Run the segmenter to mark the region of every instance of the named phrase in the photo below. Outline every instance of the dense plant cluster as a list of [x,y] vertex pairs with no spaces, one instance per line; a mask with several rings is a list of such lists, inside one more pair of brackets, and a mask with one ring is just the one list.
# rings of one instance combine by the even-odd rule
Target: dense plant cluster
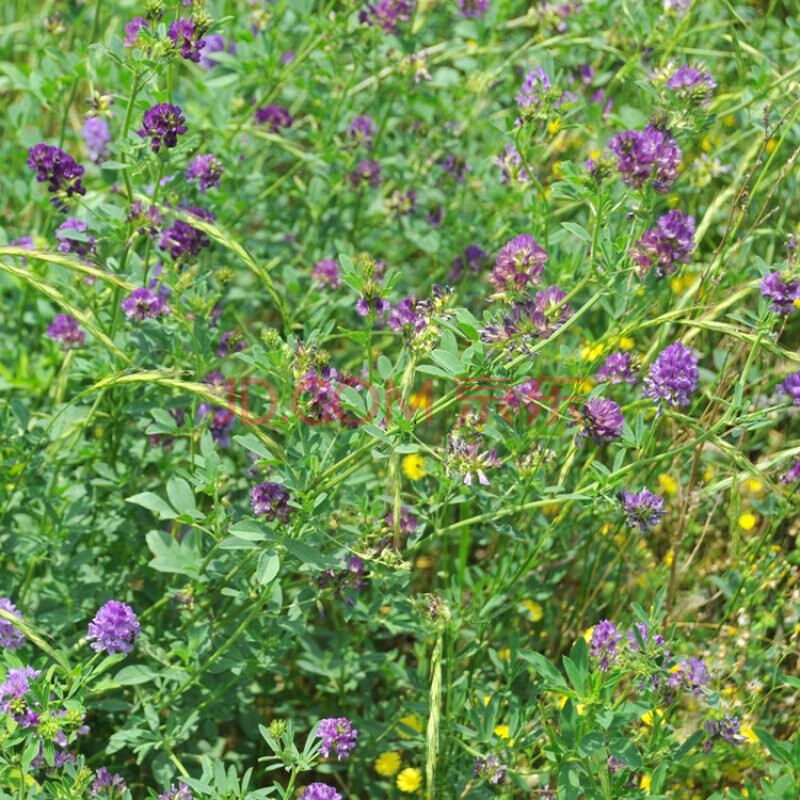
[[139,800],[427,798],[794,800],[800,795],[798,509],[800,505],[800,175],[800,11],[794,2],[699,0],[146,0],[22,3],[0,5],[2,352],[0,356],[0,798]]

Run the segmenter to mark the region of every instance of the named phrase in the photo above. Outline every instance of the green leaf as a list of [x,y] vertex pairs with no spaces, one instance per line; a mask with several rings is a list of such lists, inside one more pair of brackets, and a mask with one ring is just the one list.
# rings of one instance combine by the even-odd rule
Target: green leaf
[[264,552],[260,555],[256,570],[256,576],[259,583],[263,585],[269,584],[278,575],[280,568],[280,560],[278,555],[274,551],[270,550]]
[[163,499],[151,492],[146,492],[126,498],[126,502],[136,504],[154,512],[158,515],[160,519],[174,519],[179,514]]

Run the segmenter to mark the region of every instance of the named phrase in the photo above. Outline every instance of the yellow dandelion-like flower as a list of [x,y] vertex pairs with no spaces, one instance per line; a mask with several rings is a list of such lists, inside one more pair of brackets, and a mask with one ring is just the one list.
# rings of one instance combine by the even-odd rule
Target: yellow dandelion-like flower
[[603,155],[603,151],[597,147],[590,149],[589,153],[589,157],[595,161],[599,159]]
[[422,786],[422,775],[419,769],[413,767],[409,767],[402,770],[398,775],[396,781],[397,786],[400,791],[406,793],[414,793]]
[[748,726],[742,726],[740,730],[740,734],[747,740],[747,743],[756,744],[760,741],[758,737],[752,727]]
[[560,130],[561,126],[561,122],[560,117],[552,120],[548,121],[547,126],[547,130],[549,134],[554,135]]
[[674,559],[674,554],[672,550],[668,550],[665,554],[663,558],[663,562],[665,566],[670,567],[672,566]]
[[800,309],[800,298],[796,299],[793,304],[795,308]]
[[632,337],[624,336],[619,339],[619,347],[625,351],[629,351],[633,349],[635,345],[635,341]]
[[678,491],[678,483],[673,477],[666,473],[662,473],[658,475],[658,482],[661,489],[664,493],[674,496]]
[[738,522],[740,528],[745,531],[751,531],[756,525],[759,519],[753,514],[748,512],[740,516]]
[[409,399],[409,405],[415,410],[426,409],[432,405],[432,397],[430,393],[425,391],[419,391],[411,395]]
[[586,361],[594,361],[602,355],[604,348],[601,343],[592,344],[588,342],[580,351],[581,358]]
[[388,751],[379,755],[375,762],[375,769],[378,774],[384,777],[390,777],[396,774],[400,770],[401,764],[401,758],[399,753],[392,751]]
[[506,724],[501,724],[496,726],[493,730],[494,734],[500,738],[505,739],[510,739],[510,727]]
[[415,567],[419,569],[430,569],[433,565],[433,561],[431,557],[426,555],[421,555],[416,559],[415,563]]
[[588,643],[592,642],[591,641],[592,635],[593,634],[594,626],[593,626],[589,628],[583,633],[582,638]]
[[676,195],[670,195],[667,199],[668,204],[670,208],[674,209],[679,207],[680,203],[680,198]]
[[530,599],[525,599],[523,604],[530,614],[531,619],[535,622],[541,621],[543,617],[543,608],[539,603]]
[[400,736],[404,738],[410,738],[411,734],[409,734],[407,728],[420,734],[424,729],[424,724],[421,718],[415,714],[411,714],[405,716],[398,721],[401,723],[398,730]]
[[657,718],[663,718],[663,712],[659,709],[655,709],[646,712],[640,717],[641,721],[648,727],[653,727],[654,723]]
[[427,473],[425,469],[425,460],[420,454],[413,453],[407,455],[402,459],[401,466],[404,475],[412,481],[417,481],[422,479]]
[[484,707],[488,706],[491,701],[492,695],[490,694],[485,694],[483,698],[483,703]]
[[707,482],[711,481],[713,479],[714,475],[713,469],[710,467],[706,467],[703,476],[703,480]]
[[552,173],[555,177],[559,177],[559,178],[563,176],[562,165],[562,161],[555,161],[552,167]]
[[736,118],[733,114],[728,114],[724,119],[724,124],[729,127],[733,127],[736,123]]
[[499,649],[497,653],[499,660],[506,661],[510,660],[511,653],[510,648],[507,647]]
[[765,149],[768,154],[772,154],[776,150],[777,146],[777,142],[774,138],[770,138],[766,144]]
[[674,295],[680,295],[689,290],[695,281],[695,276],[689,273],[678,275],[674,275],[670,280],[670,287]]
[[652,781],[652,776],[648,775],[643,775],[640,781],[640,788],[644,790],[648,794],[650,793],[650,789]]

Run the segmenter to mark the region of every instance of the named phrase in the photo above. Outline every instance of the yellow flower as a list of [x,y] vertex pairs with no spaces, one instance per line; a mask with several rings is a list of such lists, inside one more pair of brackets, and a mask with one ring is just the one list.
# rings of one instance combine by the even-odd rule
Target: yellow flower
[[648,727],[652,727],[657,717],[659,718],[663,717],[663,712],[659,709],[649,711],[645,712],[640,718],[643,723]]
[[491,701],[492,696],[490,695],[492,694],[485,694],[483,698],[483,703],[484,707],[488,706]]
[[493,731],[496,736],[503,739],[510,739],[510,727],[506,724],[500,724],[495,727]]
[[425,459],[420,455],[415,453],[406,455],[402,460],[401,465],[404,475],[412,481],[416,481],[422,479],[427,473],[425,469]]
[[594,345],[587,343],[581,350],[580,354],[582,359],[588,361],[594,361],[602,355],[604,348],[601,343],[594,344]]
[[740,516],[738,522],[740,527],[745,531],[749,531],[753,529],[756,525],[758,521],[757,517],[751,513],[745,513]]
[[415,410],[424,409],[428,407],[432,404],[432,398],[430,393],[423,390],[415,393],[410,396],[409,401],[410,406]]
[[734,115],[730,114],[731,115],[727,115],[724,119],[724,123],[729,127],[733,127],[736,123],[736,118]]
[[640,781],[640,788],[644,790],[648,795],[650,792],[650,788],[652,780],[652,776],[648,775],[643,775]]
[[619,343],[620,348],[625,351],[629,351],[633,349],[635,345],[635,342],[633,338],[625,336],[620,338]]
[[387,751],[378,756],[375,762],[375,769],[378,774],[384,777],[390,777],[394,775],[399,771],[401,764],[401,758],[399,753],[391,751]]
[[683,273],[685,274],[673,276],[670,280],[670,287],[673,293],[677,295],[684,293],[692,286],[695,281],[695,276],[689,273]]
[[767,142],[765,147],[767,154],[772,154],[777,147],[777,142],[774,138],[770,138]]
[[552,172],[554,176],[559,177],[563,177],[562,166],[562,161],[555,161],[552,167]]
[[800,309],[800,298],[796,299],[793,304],[795,308]]
[[670,550],[665,553],[663,560],[664,565],[668,567],[672,566],[674,558],[674,554],[672,550]]
[[547,130],[551,135],[555,135],[559,131],[561,126],[561,122],[560,118],[556,118],[556,119],[548,121],[547,126]]
[[593,626],[589,628],[583,633],[583,638],[587,643],[591,642],[594,626]]
[[398,731],[402,738],[410,738],[410,735],[404,727],[420,733],[423,731],[424,727],[423,722],[417,714],[410,714],[400,719],[399,721],[401,725]]
[[674,209],[679,207],[680,203],[680,198],[676,195],[670,195],[667,199],[668,204],[670,208]]
[[746,739],[748,743],[758,743],[759,740],[752,727],[748,726],[742,726],[740,730],[741,735]]
[[598,148],[592,148],[589,152],[589,157],[595,161],[599,159],[603,155],[603,151]]
[[666,473],[662,473],[658,475],[658,482],[660,487],[663,492],[669,495],[677,495],[678,487],[677,481],[673,477]]
[[714,475],[713,471],[711,467],[706,467],[703,476],[703,480],[707,482],[711,481],[713,479]]
[[405,793],[414,793],[422,786],[422,776],[420,770],[416,768],[410,767],[402,770],[397,777],[396,783],[399,790]]
[[415,564],[416,569],[430,569],[433,565],[433,561],[431,557],[426,555],[421,555],[416,559]]
[[539,622],[543,617],[543,607],[537,602],[526,598],[523,602],[523,604],[530,613],[531,618],[535,622]]
[[510,660],[511,653],[510,648],[506,647],[498,650],[497,655],[500,660],[505,661]]

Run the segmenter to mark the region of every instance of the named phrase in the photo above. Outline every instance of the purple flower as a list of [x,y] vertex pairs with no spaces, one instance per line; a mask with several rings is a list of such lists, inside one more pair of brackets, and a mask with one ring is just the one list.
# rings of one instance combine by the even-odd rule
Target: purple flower
[[240,333],[236,331],[230,330],[224,332],[220,338],[216,353],[217,357],[222,358],[228,355],[244,350],[246,345]]
[[709,683],[710,677],[706,663],[701,659],[692,658],[681,661],[670,673],[667,680],[668,686],[674,690],[682,689],[690,692],[695,696],[701,696]]
[[373,139],[374,134],[379,130],[369,115],[355,116],[348,130],[349,136],[354,139],[357,145],[362,145],[368,150],[372,149]]
[[721,720],[706,720],[702,726],[709,737],[703,748],[705,753],[709,753],[713,747],[714,740],[721,739],[729,744],[739,744],[744,743],[747,739],[740,733],[741,727],[740,720],[736,717],[724,713]]
[[451,154],[441,159],[439,163],[442,169],[450,175],[456,183],[460,184],[464,183],[466,174],[473,171],[462,155]]
[[523,110],[532,106],[537,106],[541,104],[542,100],[542,93],[550,91],[552,87],[549,77],[540,66],[528,73],[522,85],[521,91],[516,95],[516,101],[519,107]]
[[360,22],[379,27],[388,33],[392,33],[396,31],[400,23],[408,23],[411,19],[416,4],[415,0],[378,0],[378,3],[366,3],[367,10],[360,13]]
[[187,181],[197,180],[200,191],[204,194],[210,187],[219,186],[223,171],[223,166],[221,161],[213,154],[206,154],[197,156],[191,160],[185,173],[185,177]]
[[546,252],[537,242],[533,236],[528,234],[522,234],[508,241],[501,249],[495,261],[495,265],[489,278],[498,294],[505,293],[513,294],[524,291],[528,286],[539,282],[544,269],[544,265],[548,257]]
[[667,13],[671,12],[680,15],[685,14],[691,6],[693,0],[664,0],[664,9]]
[[549,338],[573,316],[573,311],[569,303],[564,303],[567,293],[559,287],[554,285],[538,292],[534,299],[532,307],[527,303],[526,306],[530,319],[536,331],[541,338]]
[[150,29],[150,26],[146,20],[140,16],[135,16],[125,27],[125,31],[124,46],[131,48],[136,46],[139,33],[143,28]]
[[794,461],[785,474],[781,478],[781,483],[785,485],[792,485],[798,481],[800,481],[800,459]]
[[770,309],[775,313],[784,315],[792,312],[796,307],[794,302],[800,300],[800,281],[784,279],[781,271],[775,271],[766,275],[762,280],[760,286],[761,293],[764,299],[771,301]]
[[359,162],[351,172],[346,175],[353,188],[357,188],[363,183],[367,183],[372,188],[376,188],[380,186],[382,182],[382,172],[380,163],[372,159],[364,159]]
[[644,276],[654,266],[657,277],[672,274],[680,263],[688,263],[695,246],[693,238],[695,230],[695,218],[685,214],[679,210],[675,209],[657,219],[657,226],[644,232],[634,247],[629,252],[630,257],[638,264],[640,275]]
[[524,186],[529,185],[531,181],[526,169],[522,164],[522,158],[515,145],[508,143],[502,154],[494,159],[493,163],[501,168],[501,181],[505,184],[516,184],[520,186]]
[[112,774],[104,767],[100,767],[97,771],[96,775],[91,787],[90,797],[95,797],[106,791],[112,797],[118,794],[123,794],[127,789],[127,785],[121,775],[117,774]]
[[489,0],[458,0],[459,9],[462,15],[466,18],[482,18],[488,12],[489,6]]
[[80,328],[76,319],[70,315],[66,314],[59,314],[54,318],[53,322],[47,325],[47,334],[50,339],[61,345],[63,351],[82,346],[85,340],[85,334]]
[[180,107],[167,103],[161,103],[153,106],[144,113],[143,120],[143,126],[138,132],[140,137],[145,138],[149,136],[153,152],[158,152],[163,144],[168,148],[174,148],[177,144],[178,136],[186,133],[188,129]]
[[534,420],[544,402],[540,387],[536,380],[529,380],[511,388],[502,398],[500,402],[500,410],[502,417],[511,423],[513,414],[517,414],[523,407],[528,415],[528,425]]
[[[88,227],[86,222],[76,218],[70,217],[56,229],[55,235],[59,242],[58,251],[65,254],[75,254],[81,258],[95,254],[96,238],[86,233]],[[77,232],[80,238],[72,237],[69,232]]]
[[[646,623],[642,622],[638,622],[634,624],[636,630],[632,629],[627,631],[626,636],[630,649],[634,652],[639,652],[640,648],[639,641],[640,637],[642,642],[646,647],[649,637],[649,629]],[[664,646],[664,638],[659,634],[655,634],[652,638],[653,643],[659,647]],[[639,635],[637,637],[637,630]]]
[[780,393],[785,394],[790,398],[794,406],[800,406],[800,372],[789,374],[781,384],[779,384],[777,388]]
[[196,63],[200,63],[200,50],[205,47],[206,42],[202,37],[202,32],[192,18],[180,18],[170,24],[168,31],[168,36],[176,47],[180,46],[181,57]]
[[203,68],[209,70],[216,66],[219,62],[210,56],[214,53],[227,52],[234,56],[237,51],[236,45],[233,41],[226,46],[225,40],[223,36],[219,34],[212,34],[205,37],[205,47],[200,55],[199,65]]
[[402,191],[398,190],[394,192],[387,198],[386,203],[387,209],[398,217],[413,214],[417,206],[417,193],[415,189],[411,188]]
[[456,257],[452,263],[449,278],[452,281],[460,280],[465,274],[470,274],[476,276],[480,274],[484,267],[489,262],[489,257],[482,248],[476,245],[470,245],[465,248],[464,252]]
[[263,107],[257,108],[254,113],[254,118],[257,124],[268,125],[272,133],[276,133],[282,128],[289,128],[293,123],[293,119],[289,111],[284,107],[274,104],[270,104]]
[[633,371],[631,355],[623,352],[616,352],[609,355],[596,374],[596,380],[599,382],[608,382],[612,384],[628,383],[632,385],[637,382],[637,378]]
[[224,448],[229,447],[231,443],[230,434],[233,428],[236,418],[234,413],[226,408],[214,407],[207,403],[203,403],[199,405],[196,416],[196,420],[200,422],[211,416],[208,425],[208,429],[213,439],[220,447]]
[[309,785],[300,796],[300,800],[342,800],[341,794],[334,788],[326,784],[320,782],[316,782]]
[[448,439],[445,459],[447,476],[458,476],[466,486],[472,486],[475,477],[477,477],[479,485],[486,486],[490,483],[486,473],[487,469],[501,467],[503,463],[495,449],[481,451],[479,441],[469,442],[456,432],[451,432]]
[[397,332],[403,331],[408,334],[417,333],[427,326],[427,321],[426,316],[419,311],[425,308],[424,304],[421,304],[418,298],[412,296],[403,299],[390,310],[388,321],[388,325],[391,330]]
[[323,740],[320,746],[320,754],[325,758],[329,758],[334,750],[339,761],[346,760],[355,747],[359,733],[357,729],[353,728],[351,720],[345,718],[327,718],[320,720],[315,735]]
[[[172,225],[164,230],[159,245],[159,249],[168,251],[171,257],[177,261],[187,261],[198,256],[201,250],[209,245],[209,240],[203,231],[182,220],[175,220]],[[193,206],[188,206],[185,211],[195,217],[209,222],[215,219],[212,213],[204,209]]]
[[324,259],[315,263],[312,270],[312,277],[315,283],[319,286],[333,289],[338,288],[341,284],[340,272],[337,262],[331,259]]
[[117,653],[127,654],[131,652],[140,632],[140,625],[132,608],[126,604],[115,600],[110,600],[99,609],[93,621],[89,624],[87,638],[94,641],[91,646],[97,652],[105,652],[110,655]]
[[582,428],[578,435],[579,440],[589,435],[598,444],[612,440],[621,436],[623,431],[624,419],[619,405],[614,401],[603,398],[591,398],[583,406],[580,412]]
[[663,350],[651,366],[649,377],[644,379],[643,395],[659,403],[663,401],[670,406],[685,406],[689,404],[691,395],[697,388],[699,376],[698,362],[691,350],[680,342],[676,342]]
[[[20,631],[10,622],[0,617],[0,647],[13,652],[23,646],[25,639],[24,634]],[[9,598],[0,598],[0,609],[21,620],[23,619],[21,612],[19,611]]]
[[128,298],[122,301],[121,306],[127,319],[140,321],[149,318],[155,318],[170,313],[170,308],[160,295],[146,287],[140,287],[132,291]]
[[60,195],[51,199],[52,204],[57,208],[62,210],[66,208],[63,195],[70,199],[73,195],[85,195],[86,191],[81,181],[84,171],[84,167],[80,165],[70,156],[60,148],[43,143],[39,143],[29,149],[27,164],[36,174],[37,182],[48,182],[48,191]]
[[178,786],[172,784],[169,789],[158,796],[157,800],[193,800],[193,795],[189,786],[183,782],[179,782]]
[[21,727],[28,728],[37,725],[39,720],[39,714],[30,707],[24,700],[31,688],[30,681],[35,680],[42,672],[26,666],[21,668],[12,668],[8,670],[5,681],[0,686],[0,711],[11,716]]
[[98,163],[104,160],[108,157],[109,150],[108,146],[111,140],[110,132],[108,124],[106,120],[100,117],[87,117],[82,128],[82,133],[87,149],[89,160],[94,163]]
[[[405,535],[410,536],[415,532],[418,524],[418,520],[410,511],[408,507],[402,506],[400,511],[398,527],[400,532]],[[394,513],[389,511],[384,518],[386,525],[390,528],[394,528]]]
[[473,778],[485,778],[492,784],[499,784],[504,780],[507,768],[505,765],[501,764],[499,758],[495,755],[490,755],[485,758],[481,757],[477,757],[472,770]]
[[665,514],[663,497],[653,493],[645,488],[635,494],[624,489],[618,496],[622,504],[630,526],[646,532],[653,528]]
[[611,141],[609,147],[617,157],[617,165],[622,181],[629,186],[640,189],[649,180],[657,193],[667,193],[677,176],[677,169],[681,159],[681,151],[671,134],[649,125],[642,131],[628,130],[616,135]]
[[682,63],[666,81],[666,85],[670,90],[674,91],[679,98],[687,102],[706,104],[717,85],[710,73],[706,70],[693,67]]
[[622,636],[613,623],[608,620],[603,620],[593,627],[590,643],[590,651],[592,656],[598,660],[598,668],[602,671],[607,671],[612,663],[616,660],[617,645]]
[[295,510],[289,506],[290,494],[287,488],[282,484],[267,481],[254,487],[251,494],[251,504],[253,512],[258,516],[265,516],[267,520],[271,522],[277,519],[286,524]]

